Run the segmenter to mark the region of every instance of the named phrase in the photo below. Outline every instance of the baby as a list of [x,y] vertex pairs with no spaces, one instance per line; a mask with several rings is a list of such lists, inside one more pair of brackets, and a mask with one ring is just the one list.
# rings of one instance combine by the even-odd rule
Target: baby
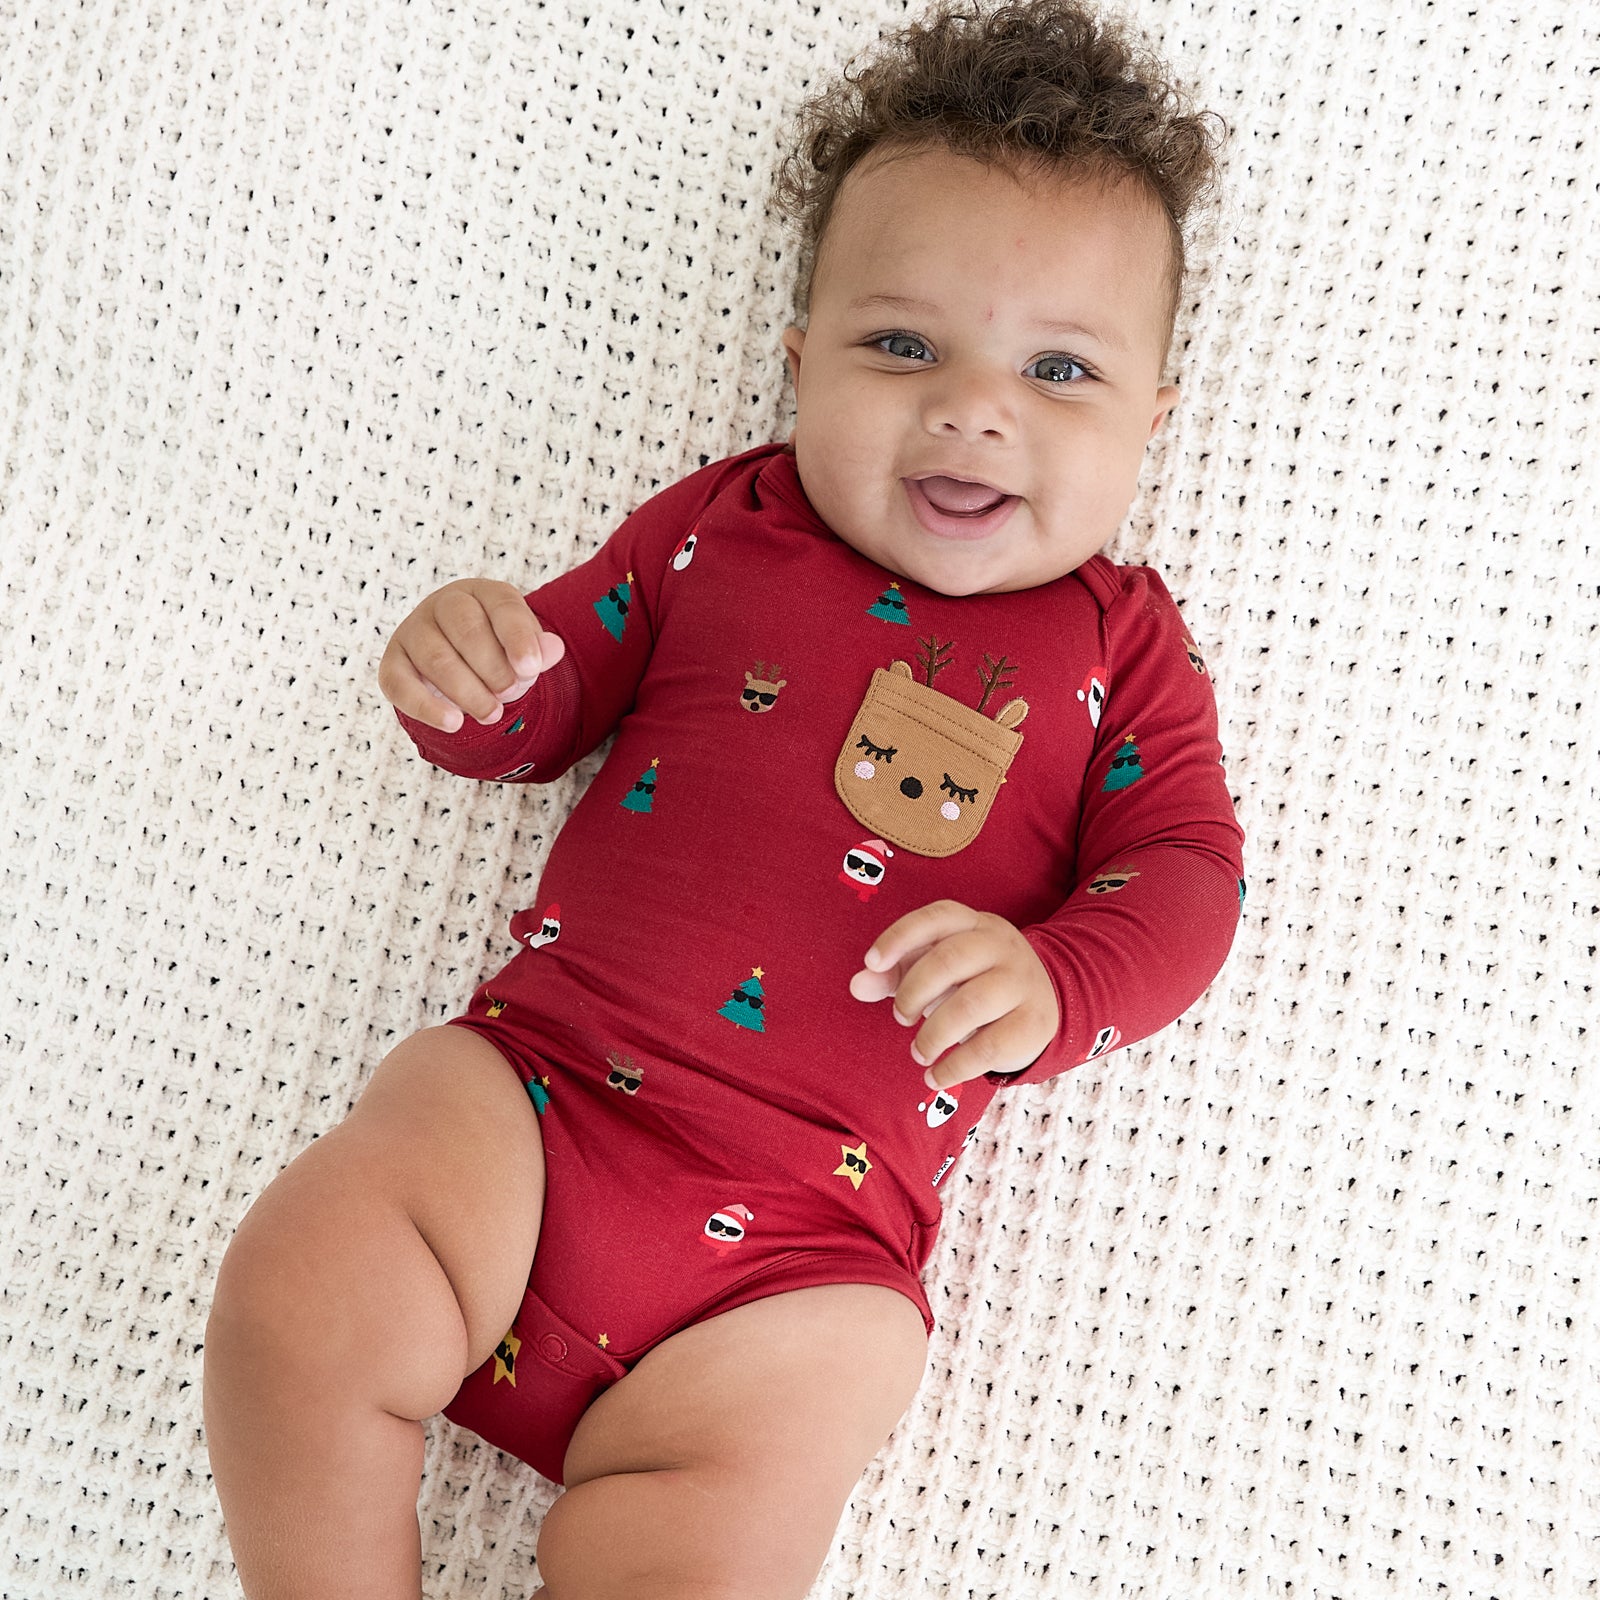
[[815,1580],[853,1486],[915,1395],[934,1318],[919,1278],[935,1243],[942,1195],[997,1091],[1054,1075],[1160,1030],[1198,997],[1226,957],[1239,910],[1241,857],[1205,665],[1158,576],[1099,554],[1127,512],[1146,444],[1179,398],[1162,380],[1184,271],[1182,223],[1213,170],[1215,135],[1125,34],[1067,0],[941,12],[885,42],[872,64],[807,104],[778,191],[801,236],[799,319],[781,338],[798,400],[793,436],[700,468],[636,510],[590,560],[527,596],[498,578],[457,581],[426,598],[395,630],[378,681],[425,758],[467,778],[548,783],[614,733],[612,751],[553,845],[535,900],[509,924],[518,952],[451,1023],[415,1035],[386,1056],[348,1119],[296,1159],[246,1216],[223,1264],[206,1343],[205,1425],[243,1587],[250,1597],[418,1595],[422,1420],[441,1411],[565,1486],[542,1526],[536,1555],[549,1600],[799,1599]]

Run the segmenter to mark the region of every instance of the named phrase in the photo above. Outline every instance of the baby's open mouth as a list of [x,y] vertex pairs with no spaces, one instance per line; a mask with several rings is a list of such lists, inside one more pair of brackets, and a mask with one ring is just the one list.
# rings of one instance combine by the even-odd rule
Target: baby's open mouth
[[1005,525],[1020,502],[1018,497],[983,482],[939,475],[902,479],[909,506],[921,529],[938,539],[977,543],[991,538]]
[[978,516],[992,510],[1010,496],[984,483],[943,476],[931,476],[915,480],[922,493],[936,510],[951,516]]

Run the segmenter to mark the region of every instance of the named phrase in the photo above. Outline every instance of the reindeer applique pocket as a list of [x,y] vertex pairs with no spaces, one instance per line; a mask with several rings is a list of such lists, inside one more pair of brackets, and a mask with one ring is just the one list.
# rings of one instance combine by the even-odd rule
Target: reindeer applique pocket
[[1025,700],[1011,700],[993,719],[914,679],[907,662],[896,660],[888,670],[877,668],[835,765],[835,785],[840,798],[855,818],[874,833],[911,852],[928,857],[950,856],[970,844],[980,832],[1023,736],[1015,731],[1028,710]]

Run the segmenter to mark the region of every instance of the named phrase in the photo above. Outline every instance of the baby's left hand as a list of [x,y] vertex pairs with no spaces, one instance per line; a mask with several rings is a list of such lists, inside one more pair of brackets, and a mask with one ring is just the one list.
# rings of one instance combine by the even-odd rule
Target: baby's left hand
[[1061,1021],[1054,987],[1040,959],[1015,926],[1001,917],[946,900],[931,903],[895,921],[867,950],[864,969],[851,977],[850,990],[856,998],[870,1002],[893,996],[896,1019],[908,1027],[923,1022],[910,1051],[919,1065],[929,1066],[924,1079],[931,1088],[948,1087],[990,1072],[1017,1073],[1033,1063],[1055,1036]]

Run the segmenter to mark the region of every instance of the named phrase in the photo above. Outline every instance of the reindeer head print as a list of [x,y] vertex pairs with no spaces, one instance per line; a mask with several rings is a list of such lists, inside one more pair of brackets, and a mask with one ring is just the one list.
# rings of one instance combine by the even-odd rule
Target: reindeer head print
[[756,661],[755,673],[745,670],[745,686],[741,693],[741,705],[748,711],[759,714],[770,711],[775,704],[779,693],[786,685],[787,679],[779,676],[780,668],[774,663],[770,668],[760,661]]
[[854,817],[881,837],[918,855],[946,857],[969,845],[981,829],[1023,737],[1017,730],[1029,709],[1024,699],[1009,700],[992,719],[982,709],[998,685],[1007,662],[988,661],[984,698],[977,711],[932,688],[932,675],[948,662],[936,659],[945,646],[937,646],[924,657],[929,683],[916,683],[907,662],[895,660],[889,670],[877,669],[836,762],[835,789]]

